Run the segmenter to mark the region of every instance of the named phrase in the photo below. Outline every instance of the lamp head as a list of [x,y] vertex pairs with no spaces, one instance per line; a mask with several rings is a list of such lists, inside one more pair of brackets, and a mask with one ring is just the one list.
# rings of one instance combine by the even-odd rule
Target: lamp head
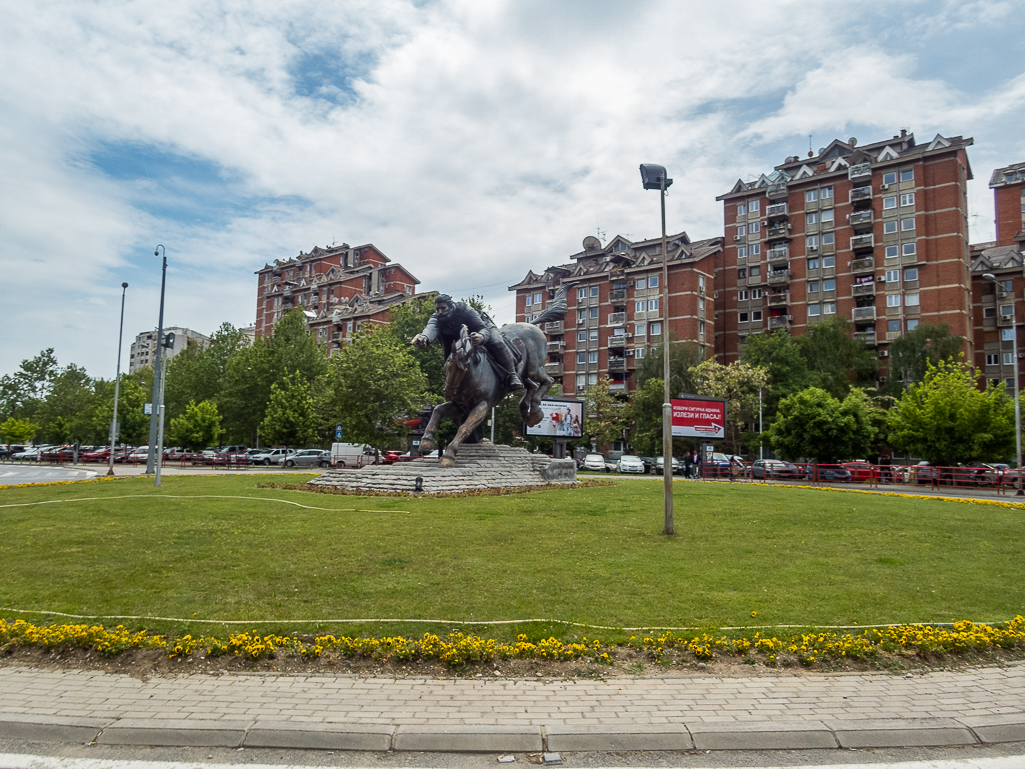
[[127,288],[129,284],[126,282],[124,282],[121,284],[123,289],[125,289]]
[[658,190],[662,189],[664,180],[664,186],[667,190],[671,185],[673,180],[667,177],[667,172],[664,166],[652,164],[640,164],[640,171],[644,189],[649,190],[653,189]]
[[989,280],[994,280],[995,282],[996,278],[995,275],[991,273],[983,273],[982,277]]

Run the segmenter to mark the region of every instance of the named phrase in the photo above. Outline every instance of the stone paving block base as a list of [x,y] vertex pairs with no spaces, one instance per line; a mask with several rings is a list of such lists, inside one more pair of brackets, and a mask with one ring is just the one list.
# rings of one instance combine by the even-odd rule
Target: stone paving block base
[[540,727],[462,726],[418,726],[400,725],[396,730],[392,744],[395,751],[512,753],[519,752],[542,752],[543,746]]
[[98,744],[188,747],[240,747],[249,724],[245,722],[208,720],[209,721],[176,719],[124,719],[115,722],[105,728],[96,740]]
[[694,748],[694,743],[686,727],[682,725],[650,726],[646,725],[626,726],[607,726],[577,727],[560,725],[546,727],[546,743],[548,750],[561,752],[620,751],[663,751],[690,750]]
[[246,734],[242,744],[246,747],[368,751],[381,752],[390,750],[394,731],[393,726],[353,725],[315,723],[303,724],[291,723],[256,722]]
[[0,734],[3,738],[36,742],[71,742],[92,743],[103,728],[111,723],[111,719],[83,717],[69,717],[15,714],[0,714]]
[[717,724],[691,724],[690,731],[696,748],[700,750],[787,750],[810,749],[835,749],[838,745],[837,739],[824,723],[813,721],[801,722],[765,722]]
[[983,743],[1025,742],[1025,715],[1019,714],[1003,714],[997,715],[958,718],[958,722],[970,728],[982,744]]
[[979,743],[971,730],[952,719],[918,719],[914,720],[876,720],[826,721],[827,725],[833,730],[842,748],[928,747],[975,744]]

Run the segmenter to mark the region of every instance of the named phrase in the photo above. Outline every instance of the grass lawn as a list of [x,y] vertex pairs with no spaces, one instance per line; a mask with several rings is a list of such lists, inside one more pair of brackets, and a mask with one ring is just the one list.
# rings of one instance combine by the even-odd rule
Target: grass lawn
[[[589,634],[612,640],[621,634],[546,623],[488,627],[494,621],[544,618],[615,627],[821,626],[890,623],[1005,620],[1025,611],[1022,535],[1025,510],[845,492],[704,483],[675,484],[675,538],[662,536],[661,479],[618,481],[612,486],[493,497],[415,498],[337,496],[258,488],[267,476],[165,477],[160,490],[148,478],[0,490],[0,607],[85,614],[278,622],[259,630],[417,635],[451,629],[450,624],[316,624],[316,620],[404,618],[471,621],[481,625],[462,629],[506,639],[525,631],[567,638]],[[0,611],[0,615],[49,622],[47,618]],[[124,624],[154,628],[162,625],[151,621]],[[273,481],[309,478],[275,474]]]

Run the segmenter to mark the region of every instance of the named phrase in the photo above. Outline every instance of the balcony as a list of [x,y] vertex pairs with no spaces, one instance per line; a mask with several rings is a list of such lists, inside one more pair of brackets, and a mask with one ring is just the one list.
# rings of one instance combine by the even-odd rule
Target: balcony
[[873,213],[870,209],[868,210],[860,211],[850,214],[848,218],[849,224],[853,227],[868,225],[873,224]]
[[771,330],[789,328],[791,320],[791,315],[781,315],[779,316],[773,316],[768,319],[768,328]]
[[872,346],[876,345],[876,334],[874,330],[870,331],[859,331],[854,333],[853,337],[855,341],[860,341],[867,345]]
[[784,181],[778,181],[770,184],[766,190],[767,196],[771,199],[785,199],[788,194],[787,183]]
[[850,195],[849,202],[853,203],[861,201],[867,201],[872,199],[872,189],[871,185],[855,188],[850,191]]
[[875,292],[875,286],[874,282],[863,283],[854,285],[853,290],[853,296],[873,296]]
[[766,254],[766,258],[769,262],[789,260],[789,247],[784,245],[785,246],[778,246],[767,250]]
[[608,317],[608,325],[614,326],[623,325],[626,323],[626,312],[618,312],[616,313],[610,313]]
[[614,304],[623,304],[626,302],[627,294],[627,290],[623,288],[621,289],[612,289],[609,294],[609,301]]
[[766,238],[771,240],[774,239],[789,238],[791,228],[789,223],[771,226],[766,229]]
[[627,338],[625,334],[611,335],[608,340],[608,348],[613,349],[625,348]]
[[775,307],[784,307],[788,305],[789,301],[789,297],[787,292],[781,292],[779,293],[770,293],[767,297],[767,303],[770,308]]
[[788,215],[788,203],[786,202],[771,204],[767,206],[765,211],[767,218],[773,218]]
[[873,305],[868,307],[857,307],[853,309],[852,315],[852,319],[856,321],[874,320],[876,317],[876,309]]
[[870,257],[871,258],[854,259],[851,263],[851,272],[856,274],[861,273],[870,272],[874,270],[874,259]]
[[855,251],[866,250],[866,249],[871,250],[874,246],[874,234],[865,234],[863,235],[855,235],[850,238],[850,248]]
[[624,372],[627,370],[626,359],[623,357],[610,357],[608,361],[608,372]]
[[611,393],[626,393],[626,382],[617,382],[613,381],[615,382],[610,383],[607,390]]
[[547,352],[550,353],[561,354],[565,347],[565,342],[562,340],[558,340],[556,341],[551,341],[547,342]]
[[787,269],[782,270],[770,271],[767,275],[767,283],[772,284],[776,284],[789,283],[791,276],[791,270]]
[[848,177],[850,180],[870,178],[871,176],[871,164],[867,162],[850,166],[848,170]]
[[549,322],[545,323],[544,329],[546,333],[551,334],[562,334],[564,331],[563,321],[557,321],[555,322]]
[[550,362],[545,364],[545,370],[549,375],[560,376],[563,374],[563,363],[560,361],[556,362]]

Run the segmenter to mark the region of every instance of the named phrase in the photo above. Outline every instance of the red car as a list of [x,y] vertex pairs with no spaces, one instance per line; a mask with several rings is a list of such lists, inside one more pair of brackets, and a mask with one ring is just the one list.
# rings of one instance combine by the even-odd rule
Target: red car
[[879,474],[878,469],[874,470],[874,466],[866,460],[855,460],[842,463],[842,467],[850,471],[853,482],[863,482],[868,481],[871,477],[879,478]]
[[402,461],[402,453],[398,451],[390,450],[382,453],[380,461],[384,464],[392,464],[398,461]]

